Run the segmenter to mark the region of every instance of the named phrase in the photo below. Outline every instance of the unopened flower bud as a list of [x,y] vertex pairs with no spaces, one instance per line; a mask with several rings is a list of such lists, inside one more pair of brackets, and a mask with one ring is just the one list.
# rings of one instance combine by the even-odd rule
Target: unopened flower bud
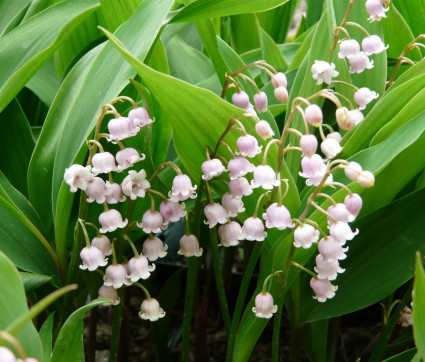
[[344,130],[348,130],[352,128],[353,126],[353,122],[350,116],[346,107],[338,107],[336,111],[336,119],[339,127]]
[[350,161],[348,166],[344,168],[345,175],[352,181],[357,182],[359,177],[363,170],[362,169],[361,165],[356,162],[352,162],[354,161],[351,162]]
[[287,86],[287,78],[284,73],[280,72],[278,72],[271,77],[271,81],[273,86],[273,88],[284,87],[286,88]]
[[314,127],[318,127],[322,124],[323,120],[323,115],[322,111],[319,106],[318,106],[314,104],[307,107],[304,112],[307,123]]
[[317,150],[318,144],[317,138],[313,135],[308,134],[310,135],[303,135],[300,139],[300,146],[302,151],[304,155],[310,157],[314,155],[315,154]]
[[232,101],[235,106],[242,109],[247,109],[249,106],[249,97],[247,93],[243,91],[239,91],[241,92],[237,92],[232,95]]
[[253,98],[254,98],[255,108],[256,108],[258,112],[265,112],[267,111],[268,103],[267,95],[263,92],[262,92],[255,94]]
[[275,134],[271,128],[269,123],[267,121],[263,120],[260,121],[255,124],[255,129],[258,135],[264,140],[265,140],[274,136]]
[[184,235],[180,240],[180,249],[177,253],[180,255],[183,255],[187,257],[191,257],[194,256],[199,257],[202,255],[203,249],[199,247],[199,243],[197,239],[194,235]]
[[373,174],[371,172],[367,171],[363,171],[358,178],[357,181],[362,187],[369,188],[374,186],[375,179]]
[[412,326],[414,323],[412,312],[410,308],[406,306],[405,306],[403,310],[400,314],[400,316],[398,322],[403,327],[405,327]]
[[274,95],[277,101],[281,103],[285,103],[288,101],[289,97],[289,96],[288,92],[286,88],[282,86],[279,87],[274,89]]
[[271,294],[267,292],[263,294],[262,292],[256,296],[255,301],[255,307],[252,308],[252,310],[258,318],[266,318],[268,319],[272,317],[274,313],[276,313],[278,308],[277,305],[272,304],[274,303],[273,298]]
[[358,194],[354,194],[352,195],[347,195],[344,200],[344,203],[347,209],[352,215],[357,216],[360,211],[362,207],[362,199]]
[[5,362],[16,362],[17,360],[13,353],[8,348],[4,347],[0,347],[0,361]]

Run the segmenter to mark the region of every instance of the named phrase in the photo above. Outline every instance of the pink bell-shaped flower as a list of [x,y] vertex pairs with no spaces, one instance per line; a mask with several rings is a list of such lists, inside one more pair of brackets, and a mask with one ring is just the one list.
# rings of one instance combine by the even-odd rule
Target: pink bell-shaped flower
[[342,260],[346,258],[346,251],[348,251],[348,247],[343,248],[340,244],[336,242],[333,238],[329,236],[327,239],[322,238],[319,243],[318,245],[318,249],[324,260]]
[[285,103],[288,102],[289,96],[288,92],[286,87],[281,86],[274,89],[274,95],[277,101],[281,103]]
[[180,201],[184,201],[190,198],[193,199],[197,196],[195,191],[198,186],[192,186],[192,183],[188,175],[181,174],[176,176],[173,180],[173,184],[172,189],[169,193],[170,200],[175,202]]
[[359,110],[364,110],[368,104],[374,100],[375,99],[379,97],[379,96],[380,95],[375,92],[370,90],[369,88],[364,87],[359,89],[359,90],[355,92],[354,97],[355,102],[359,105]]
[[245,239],[244,235],[241,228],[240,224],[234,221],[230,221],[230,222],[220,226],[218,230],[218,234],[220,242],[219,246],[227,247],[239,245],[239,241]]
[[106,270],[105,272],[104,281],[104,285],[107,286],[112,286],[114,289],[118,289],[124,285],[130,285],[131,283],[128,278],[127,275],[127,270],[124,265],[119,264],[117,265],[109,265]]
[[164,219],[160,212],[156,211],[152,212],[149,208],[143,215],[141,223],[137,223],[138,228],[142,228],[145,233],[159,233],[163,230],[167,228],[167,226],[164,222]]
[[237,140],[237,148],[238,146],[240,152],[236,151],[236,155],[240,155],[244,157],[250,157],[248,158],[254,157],[258,154],[261,153],[262,148],[263,147],[258,145],[258,142],[256,138],[251,135],[247,134],[248,135],[240,136]]
[[90,203],[95,201],[100,204],[103,204],[106,200],[106,195],[112,191],[112,190],[108,189],[106,184],[102,178],[98,177],[94,177],[94,178],[88,185],[85,191],[88,196],[87,201],[88,202]]
[[220,159],[214,159],[203,162],[201,168],[204,174],[202,177],[203,180],[208,181],[212,179],[213,177],[220,176],[224,171],[225,173],[226,169],[223,165]]
[[389,8],[384,8],[384,7],[381,0],[367,0],[365,6],[368,13],[370,17],[367,19],[371,22],[375,21],[379,21],[382,17],[386,18],[386,16],[385,12],[389,10]]
[[267,96],[264,92],[260,92],[260,93],[255,94],[253,98],[254,98],[255,107],[259,113],[268,111],[267,110],[268,104],[268,100]]
[[122,193],[121,185],[114,183],[110,184],[107,180],[106,185],[107,190],[106,197],[106,202],[109,204],[116,204],[119,202],[123,202],[127,199],[126,198]]
[[265,230],[263,222],[257,217],[250,217],[245,220],[245,221],[242,228],[242,232],[244,235],[246,240],[253,241],[263,241],[267,236],[267,232],[265,232]]
[[221,204],[217,203],[212,203],[214,204],[209,204],[205,207],[204,211],[205,215],[208,219],[203,222],[207,225],[209,225],[209,228],[212,228],[218,224],[225,224],[228,220],[228,214],[227,212]]
[[310,285],[316,295],[312,298],[317,299],[318,302],[324,302],[328,299],[329,299],[333,298],[338,287],[331,284],[329,280],[325,279],[318,279],[312,278],[310,281]]
[[260,121],[255,124],[255,129],[258,135],[264,140],[265,140],[274,136],[275,134],[271,128],[269,123],[267,121],[263,120]]
[[323,113],[320,107],[314,104],[307,106],[304,112],[307,123],[314,127],[319,127],[323,122]]
[[134,257],[130,259],[128,263],[128,267],[130,272],[127,276],[132,282],[136,282],[140,279],[145,279],[149,278],[151,272],[155,271],[155,264],[149,265],[148,258],[143,255],[139,255],[138,257]]
[[105,235],[100,235],[102,236],[94,237],[91,242],[91,246],[96,248],[100,250],[102,253],[103,257],[108,256],[112,254],[112,248],[110,239]]
[[146,178],[146,171],[143,169],[138,172],[131,170],[128,172],[128,176],[125,177],[122,183],[122,190],[124,194],[128,196],[131,200],[135,200],[139,197],[144,198],[146,194],[146,190],[151,187],[150,182]]
[[246,113],[247,113],[256,117],[257,117],[257,114],[252,104],[250,103],[248,107],[245,109],[244,109]]
[[266,292],[265,293],[261,292],[256,296],[255,301],[255,307],[252,308],[252,310],[258,318],[263,318],[270,319],[273,315],[273,314],[277,312],[278,306],[273,304],[274,303],[272,295],[270,293]]
[[116,230],[118,228],[123,228],[128,225],[128,220],[126,219],[123,221],[122,217],[119,211],[118,211],[114,209],[110,209],[110,210],[104,212],[99,215],[99,223],[103,226],[99,230],[101,233],[112,232]]
[[331,138],[326,138],[321,144],[321,150],[326,157],[327,159],[331,159],[335,157],[342,149],[342,148],[339,143],[335,140]]
[[139,132],[140,128],[134,124],[129,118],[125,117],[121,117],[119,118],[115,118],[110,120],[108,124],[108,129],[110,136],[108,139],[109,141],[113,141],[114,139],[121,140],[134,136]]
[[279,186],[280,182],[277,178],[275,171],[268,165],[259,165],[254,169],[253,178],[251,184],[252,188],[262,187],[264,189],[268,190],[272,190],[275,186]]
[[230,175],[230,179],[233,180],[237,179],[237,178],[245,176],[247,173],[255,171],[254,170],[254,165],[249,162],[246,158],[242,157],[237,157],[232,159],[231,159],[228,164],[228,168]]
[[356,162],[352,162],[354,161],[351,162],[350,161],[348,166],[344,168],[345,175],[352,181],[357,182],[358,179],[360,175],[363,171],[361,165]]
[[180,220],[180,218],[186,216],[187,212],[185,210],[185,204],[183,203],[179,204],[178,202],[168,201],[163,201],[160,205],[160,213],[163,217],[166,224],[171,221],[172,222],[176,222]]
[[284,87],[286,88],[287,86],[287,78],[285,74],[281,72],[278,72],[272,76],[271,79],[272,84],[273,88]]
[[330,84],[331,84],[332,80],[333,77],[337,77],[340,73],[335,70],[335,65],[332,63],[330,64],[325,61],[315,60],[313,65],[311,69],[313,78],[317,81],[316,84],[319,85],[323,83]]
[[338,53],[338,57],[342,59],[345,58],[349,58],[349,57],[357,54],[360,53],[360,44],[354,39],[346,39],[341,42],[340,47],[340,52]]
[[266,220],[266,228],[276,228],[279,230],[283,230],[287,228],[293,228],[294,224],[292,223],[291,218],[289,211],[285,206],[281,205],[280,206],[276,203],[273,203],[267,208],[266,213],[263,213],[263,219]]
[[95,176],[101,173],[108,173],[116,170],[115,158],[114,157],[111,153],[107,152],[101,152],[95,154],[92,159],[92,171]]
[[11,351],[7,348],[2,346],[1,348],[0,346],[0,361],[3,362],[16,362],[18,361],[14,355],[12,351]]
[[249,101],[249,97],[247,93],[243,91],[239,91],[241,92],[237,92],[232,95],[232,101],[235,106],[244,110],[248,108],[250,103]]
[[313,135],[309,134],[307,135],[303,135],[300,139],[300,146],[302,151],[304,155],[309,157],[313,156],[316,152],[317,151],[318,143],[317,138]]
[[84,167],[78,164],[74,164],[65,170],[64,179],[66,183],[70,186],[70,191],[75,193],[78,189],[85,190],[87,189],[88,185],[94,178],[94,176],[91,172],[91,166]]
[[313,185],[318,186],[322,180],[326,173],[326,166],[323,161],[323,159],[317,154],[315,154],[311,157],[306,157],[308,156],[303,157],[301,162],[302,170],[303,171],[298,174],[302,177],[307,179],[305,183],[309,186]]
[[329,230],[330,234],[335,241],[336,242],[342,245],[344,245],[345,244],[347,240],[352,240],[359,232],[358,228],[353,232],[348,224],[344,222],[338,221],[338,222],[333,224],[329,226]]
[[320,232],[317,230],[311,225],[307,224],[303,224],[303,225],[296,228],[295,227],[294,234],[294,246],[298,248],[298,247],[302,247],[305,249],[307,249],[311,247],[313,243],[315,243],[319,240]]
[[186,257],[190,257],[194,256],[199,257],[202,255],[203,250],[204,249],[200,248],[198,239],[194,235],[190,234],[192,235],[186,235],[182,236],[179,243],[180,245],[180,249],[177,253],[180,255],[184,255]]
[[317,277],[320,279],[326,279],[330,281],[335,280],[337,277],[338,273],[342,273],[346,270],[340,267],[338,261],[329,259],[325,260],[321,254],[316,255],[316,266],[314,269],[316,273],[318,273]]
[[107,260],[104,256],[100,250],[95,247],[84,247],[80,253],[80,256],[84,264],[80,265],[80,269],[84,270],[87,269],[90,271],[95,271],[98,267],[102,267],[107,265]]
[[235,197],[229,193],[225,193],[222,198],[221,203],[225,210],[227,211],[228,217],[237,217],[238,214],[245,211],[244,205],[242,200],[240,199],[242,198]]
[[361,52],[348,58],[350,66],[350,73],[361,73],[366,69],[372,69],[373,67],[373,59],[372,61],[366,56],[364,52]]
[[373,173],[372,173],[368,171],[363,171],[359,176],[357,180],[357,181],[362,187],[369,188],[374,186],[375,179]]
[[120,303],[120,299],[116,290],[116,289],[111,286],[108,286],[102,285],[99,290],[99,298],[104,298],[113,300],[112,301],[112,303],[104,303],[103,305],[107,306],[108,305],[117,305]]
[[129,111],[128,117],[131,122],[136,126],[138,126],[142,127],[150,124],[154,122],[154,120],[150,119],[149,113],[146,109],[142,107],[138,107]]
[[139,155],[139,153],[136,149],[132,148],[125,148],[125,149],[118,151],[115,157],[118,164],[117,171],[120,172],[126,169],[134,166],[134,164],[145,159],[147,157],[143,154]]
[[[336,205],[331,205],[327,210],[327,211],[332,217],[338,221],[344,222],[347,223],[354,221],[355,217],[355,216],[348,211],[345,205],[341,203],[337,203]],[[329,216],[328,219],[328,225],[332,225],[334,222]]]
[[368,56],[372,55],[373,54],[378,54],[388,49],[388,46],[386,46],[378,35],[371,35],[371,36],[364,38],[362,42],[362,46],[364,53]]
[[149,320],[152,322],[156,321],[159,319],[164,317],[166,313],[165,312],[160,306],[158,301],[155,299],[151,298],[143,301],[141,305],[141,310],[139,313],[140,318],[145,320]]
[[155,261],[159,258],[164,258],[167,254],[168,245],[164,245],[161,239],[158,238],[153,236],[151,236],[145,240],[143,244],[143,249],[142,251],[145,256],[150,260],[148,261]]
[[346,208],[350,213],[356,217],[360,211],[362,207],[362,199],[358,194],[355,194],[351,195],[347,195],[344,200],[344,205],[345,203]]
[[234,197],[239,197],[248,196],[252,194],[253,192],[252,188],[249,183],[247,179],[243,177],[240,177],[240,178],[233,180],[229,182],[229,189],[231,193]]

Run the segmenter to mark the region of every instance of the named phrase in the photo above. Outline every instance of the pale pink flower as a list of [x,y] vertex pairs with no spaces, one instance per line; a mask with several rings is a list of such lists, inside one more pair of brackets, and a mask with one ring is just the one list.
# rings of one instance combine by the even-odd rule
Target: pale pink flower
[[70,186],[70,191],[75,192],[79,189],[86,190],[89,183],[94,180],[94,176],[91,172],[91,166],[84,167],[78,164],[75,164],[66,169],[65,170],[64,179],[66,183]]
[[322,158],[317,154],[315,154],[311,157],[306,157],[308,156],[303,157],[301,162],[302,170],[303,171],[298,174],[302,177],[307,179],[305,183],[309,186],[313,185],[318,186],[322,180],[326,173],[327,168]]
[[405,306],[400,314],[400,316],[398,322],[403,327],[405,327],[412,326],[414,323],[412,312],[410,308],[406,306]]
[[136,282],[140,279],[145,279],[149,278],[150,274],[155,270],[155,264],[149,265],[148,258],[143,255],[139,255],[138,257],[134,257],[130,259],[128,263],[128,267],[130,272],[127,276],[132,282]]
[[359,90],[355,92],[354,97],[355,102],[359,105],[359,110],[364,110],[369,103],[371,102],[375,99],[379,97],[379,96],[380,95],[375,92],[370,90],[369,88],[364,87],[359,89]]
[[257,217],[250,217],[245,220],[245,221],[242,228],[242,232],[244,235],[246,240],[255,241],[263,241],[267,236],[267,232],[265,232],[265,230],[263,222]]
[[348,58],[351,56],[358,54],[360,51],[360,44],[354,39],[345,39],[347,40],[343,40],[340,44],[340,52],[338,53],[338,57],[342,59],[344,58]]
[[99,290],[99,298],[104,298],[113,300],[112,301],[112,303],[106,303],[102,304],[105,306],[110,305],[117,305],[120,303],[120,299],[116,290],[116,289],[111,286],[108,286],[102,285]]
[[94,178],[88,185],[85,191],[88,196],[87,201],[88,202],[90,203],[95,201],[100,204],[103,204],[106,200],[107,194],[112,192],[112,190],[108,189],[106,184],[102,178],[98,177],[94,177]]
[[360,211],[362,207],[362,198],[357,194],[353,194],[352,196],[348,195],[344,198],[344,203],[347,209],[352,215],[357,216]]
[[373,173],[372,173],[368,171],[363,171],[359,176],[357,180],[357,181],[362,187],[369,188],[374,186],[375,179]]
[[262,92],[255,94],[253,98],[254,98],[255,108],[256,108],[258,112],[265,112],[267,111],[268,103],[267,95],[263,92]]
[[231,159],[228,164],[228,168],[230,175],[230,179],[233,180],[246,175],[246,174],[254,171],[254,165],[249,162],[246,158],[242,157],[238,157]]
[[315,154],[317,150],[318,144],[317,138],[313,135],[308,134],[310,135],[303,135],[300,139],[300,146],[302,151],[304,155],[310,157],[314,155]]
[[179,204],[178,202],[168,201],[163,201],[160,205],[160,212],[163,217],[166,224],[171,221],[172,222],[176,222],[180,220],[180,218],[186,216],[187,213],[185,209],[185,204],[183,203]]
[[320,232],[317,230],[311,225],[307,224],[303,224],[303,225],[296,228],[295,227],[294,234],[294,246],[298,248],[298,247],[302,247],[305,249],[307,249],[311,247],[313,243],[315,243],[319,240]]
[[331,284],[329,280],[325,279],[318,279],[312,278],[310,281],[310,285],[316,295],[313,298],[318,300],[318,302],[324,302],[328,299],[329,299],[333,298],[338,287]]
[[180,201],[184,201],[190,198],[193,199],[197,196],[195,191],[198,186],[192,186],[192,183],[190,179],[187,175],[182,174],[176,176],[173,180],[173,184],[172,189],[169,193],[170,200],[175,202]]
[[279,186],[280,182],[277,178],[275,171],[268,165],[259,165],[254,169],[253,178],[251,182],[251,187],[254,188],[261,187],[267,190],[272,190],[275,186]]
[[222,198],[221,203],[224,208],[227,212],[228,213],[228,217],[237,217],[238,214],[245,211],[244,205],[242,200],[239,198],[232,195],[228,193],[225,193]]
[[264,140],[265,140],[274,136],[275,134],[271,128],[269,123],[267,121],[263,120],[260,121],[255,124],[255,129],[258,135]]
[[180,249],[177,253],[180,255],[183,255],[187,257],[190,257],[194,256],[199,257],[202,255],[203,250],[204,249],[200,248],[198,239],[194,235],[190,234],[192,235],[186,235],[182,236],[179,243],[180,245]]
[[225,173],[226,169],[223,165],[220,159],[214,159],[203,162],[201,168],[204,174],[202,177],[203,180],[208,181],[212,179],[213,177],[220,176],[224,171]]
[[237,92],[232,95],[232,101],[235,106],[244,110],[248,108],[250,103],[249,101],[249,97],[247,93],[243,91],[239,91],[241,92]]
[[326,259],[326,261],[320,253],[316,257],[316,266],[314,269],[316,273],[318,273],[317,277],[320,279],[326,279],[330,281],[335,280],[337,277],[338,273],[343,273],[346,269],[342,269],[339,265],[338,260]]
[[348,224],[348,223],[343,222],[339,221],[329,226],[329,230],[330,234],[335,241],[336,242],[342,245],[344,245],[345,244],[347,240],[352,240],[359,232],[358,228],[353,232]]
[[244,235],[242,231],[240,224],[234,221],[230,221],[230,222],[220,226],[218,230],[218,234],[220,242],[219,246],[227,247],[239,245],[239,241],[245,239]]
[[345,107],[338,107],[336,111],[336,120],[339,127],[344,130],[348,130],[352,128],[354,124],[354,122],[350,115],[349,110]]
[[364,52],[357,53],[359,54],[354,55],[349,58],[348,59],[350,66],[350,73],[361,73],[366,69],[372,69],[373,67],[373,59],[372,61],[366,56]]
[[348,111],[348,116],[351,120],[354,126],[355,126],[365,119],[364,114],[359,110],[361,109],[355,109]]
[[267,292],[263,294],[263,291],[256,296],[255,301],[255,307],[252,308],[252,310],[258,318],[265,318],[270,319],[273,315],[273,314],[277,312],[278,306],[273,304],[274,303],[273,298],[271,294]]
[[248,135],[240,136],[237,140],[237,146],[239,149],[239,151],[236,151],[236,155],[240,155],[244,157],[254,157],[258,154],[261,153],[262,148],[263,147],[258,145],[258,142],[256,138],[251,135],[246,134]]
[[104,257],[112,254],[112,248],[110,239],[105,235],[101,235],[101,236],[94,237],[91,242],[91,246],[95,247],[101,251]]
[[123,221],[122,217],[119,211],[118,211],[114,209],[110,209],[110,210],[104,212],[99,215],[99,223],[103,226],[99,230],[101,233],[112,232],[119,228],[123,228],[128,225],[128,220],[126,219]]
[[345,175],[352,181],[357,182],[358,179],[360,175],[363,171],[361,165],[356,162],[353,161],[348,163],[350,164],[344,168]]
[[150,209],[144,212],[141,223],[137,223],[138,228],[142,228],[145,233],[158,233],[167,228],[167,226],[164,222],[164,219],[160,212],[156,211],[152,212]]
[[146,109],[142,107],[138,107],[129,111],[128,117],[131,122],[136,126],[138,126],[142,127],[150,124],[154,122],[154,120],[150,118],[148,111]]
[[263,213],[263,219],[266,220],[266,228],[276,228],[279,230],[283,230],[287,228],[293,228],[294,226],[291,220],[291,216],[288,209],[283,205],[278,205],[277,203],[273,203],[267,208],[266,213]]
[[110,204],[116,204],[119,202],[123,202],[127,199],[126,198],[122,193],[121,185],[114,183],[110,184],[107,180],[106,185],[107,190],[106,198],[106,202]]
[[314,127],[318,127],[322,124],[323,120],[323,113],[320,107],[314,104],[313,104],[305,108],[304,112],[307,123]]
[[135,125],[129,118],[125,117],[121,117],[119,118],[115,118],[110,120],[108,124],[109,137],[108,140],[113,141],[114,139],[121,140],[134,136],[140,131],[140,127]]
[[289,97],[289,95],[286,87],[281,86],[274,89],[274,95],[277,101],[281,103],[285,103],[288,101]]
[[348,251],[348,247],[343,248],[343,246],[338,243],[330,236],[328,236],[327,239],[322,238],[319,242],[318,247],[318,249],[324,260],[342,260],[346,258],[346,251]]
[[1,348],[0,346],[0,361],[3,362],[17,362],[17,360],[13,353],[7,348],[2,346]]
[[114,289],[118,289],[124,285],[131,285],[131,283],[127,277],[127,270],[124,265],[119,264],[117,265],[109,265],[106,270],[105,272],[104,281],[104,285],[107,286],[112,286]]
[[85,247],[81,250],[80,255],[81,258],[84,264],[80,265],[80,269],[84,270],[87,269],[90,271],[95,271],[98,267],[102,267],[107,265],[107,260],[104,256],[100,250],[95,247]]
[[376,21],[374,20],[379,21],[382,17],[386,18],[386,16],[385,12],[389,10],[389,8],[384,8],[383,4],[382,4],[381,0],[367,0],[365,5],[368,13],[370,17],[367,19],[371,22]]
[[287,86],[287,78],[285,74],[281,72],[277,72],[277,73],[272,76],[271,75],[271,80],[273,87],[273,88],[284,87],[286,88]]
[[362,42],[362,46],[364,53],[368,56],[372,55],[373,54],[378,54],[388,49],[388,45],[386,46],[378,35],[371,35],[371,36],[364,38]]
[[342,149],[341,145],[336,140],[331,138],[326,138],[321,144],[321,150],[326,157],[327,159],[331,159],[335,157]]
[[319,85],[323,83],[330,84],[331,84],[332,80],[333,77],[337,77],[340,73],[335,70],[335,66],[333,63],[329,64],[328,62],[324,61],[315,60],[311,70],[313,78],[317,81],[316,84]]
[[145,320],[149,320],[153,322],[158,320],[159,319],[164,317],[166,313],[165,312],[160,306],[158,301],[154,298],[150,298],[143,301],[141,305],[141,310],[139,313],[140,318]]
[[221,204],[217,203],[212,203],[214,204],[209,204],[205,207],[204,211],[205,215],[208,219],[203,222],[207,225],[209,225],[209,228],[212,228],[218,224],[223,224],[227,222],[228,220],[228,214],[227,212]]
[[150,182],[146,178],[146,171],[143,169],[138,172],[131,170],[128,172],[128,176],[125,177],[122,183],[122,190],[124,194],[128,196],[131,200],[135,200],[139,197],[144,198],[146,194],[146,190],[151,187]]
[[148,261],[154,261],[158,259],[158,258],[162,258],[166,256],[167,252],[168,246],[163,244],[162,240],[156,237],[151,236],[143,242],[143,249],[142,251],[145,256],[150,260]]
[[253,192],[252,188],[249,183],[247,179],[243,177],[240,177],[240,178],[233,180],[229,182],[229,189],[231,193],[234,197],[238,197],[247,196],[251,195]]
[[92,161],[92,171],[95,176],[101,173],[108,173],[116,170],[115,158],[114,157],[111,153],[107,152],[100,152],[102,153],[97,153],[93,156]]
[[134,164],[145,159],[147,157],[143,154],[140,155],[138,151],[136,149],[128,147],[122,150],[118,151],[115,157],[118,164],[117,169],[118,172],[122,172],[121,171],[134,166]]
[[[331,205],[327,210],[327,211],[332,217],[338,221],[344,222],[347,223],[354,221],[355,217],[353,214],[348,211],[345,205],[341,203],[337,203],[335,206]],[[330,226],[334,223],[332,219],[328,216],[328,222]]]

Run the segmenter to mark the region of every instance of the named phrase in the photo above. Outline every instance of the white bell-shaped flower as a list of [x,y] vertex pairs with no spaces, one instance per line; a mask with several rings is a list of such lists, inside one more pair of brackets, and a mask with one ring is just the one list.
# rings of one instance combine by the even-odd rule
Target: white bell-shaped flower
[[313,78],[314,79],[316,80],[316,84],[319,85],[323,83],[330,84],[331,84],[332,80],[333,77],[337,77],[340,73],[335,70],[335,64],[324,61],[315,60],[313,65],[311,69]]
[[240,198],[244,196],[248,196],[252,194],[253,192],[252,188],[249,183],[247,179],[243,177],[240,177],[240,178],[233,180],[229,182],[229,189],[231,193],[234,197],[238,197]]
[[262,187],[264,189],[268,190],[272,190],[275,186],[279,186],[280,182],[277,178],[276,173],[269,165],[259,165],[254,169],[253,178],[251,184],[252,188]]
[[310,285],[316,295],[312,298],[317,299],[318,302],[324,302],[328,299],[334,298],[335,294],[335,293],[338,288],[337,286],[332,285],[330,281],[326,279],[318,279],[312,278],[310,281]]
[[152,212],[150,209],[144,212],[141,223],[137,223],[138,228],[142,228],[145,233],[159,233],[163,230],[167,228],[167,225],[164,223],[164,219],[160,212],[156,211]]
[[228,213],[220,203],[212,203],[214,204],[209,204],[205,207],[204,212],[205,215],[207,219],[203,222],[207,225],[209,225],[209,228],[212,228],[218,224],[225,224],[228,220]]
[[145,279],[149,278],[151,272],[155,271],[155,264],[149,265],[148,258],[143,255],[139,255],[138,257],[134,257],[130,259],[128,263],[128,267],[130,272],[127,276],[132,282],[136,282],[140,279]]
[[99,267],[106,266],[107,264],[107,260],[100,250],[95,247],[85,247],[81,250],[80,255],[81,258],[84,264],[80,265],[80,269],[84,270],[87,269],[90,271],[94,271],[95,270]]
[[95,247],[101,251],[104,257],[112,254],[112,247],[110,239],[105,235],[101,235],[101,236],[94,237],[91,242],[91,246]]
[[267,208],[266,213],[263,213],[263,219],[266,220],[266,228],[276,228],[279,230],[283,230],[287,228],[293,228],[294,226],[291,220],[291,216],[288,209],[283,205],[278,206],[278,203],[273,203]]
[[66,183],[70,186],[70,191],[75,193],[78,189],[85,190],[87,189],[89,183],[94,180],[94,176],[91,172],[91,166],[83,166],[78,164],[74,164],[65,170],[64,179]]
[[248,157],[250,158],[254,157],[258,154],[261,153],[262,148],[263,147],[258,145],[258,141],[257,140],[254,136],[247,134],[248,135],[240,136],[237,140],[237,148],[238,146],[240,152],[236,151],[236,155],[240,155],[244,157]]
[[245,238],[241,228],[240,224],[234,221],[230,222],[220,226],[218,230],[218,234],[220,242],[219,246],[227,247],[239,245],[240,240],[244,240]]
[[131,285],[131,283],[128,278],[127,275],[127,270],[124,265],[118,264],[116,265],[109,265],[106,270],[105,272],[104,281],[104,285],[107,286],[111,286],[115,289],[118,289],[124,285]]
[[164,244],[163,244],[162,240],[156,237],[152,236],[151,236],[144,241],[143,245],[143,249],[142,251],[145,256],[150,260],[148,261],[155,261],[159,258],[164,258],[167,254],[168,245]]
[[110,209],[110,210],[104,212],[99,215],[99,223],[103,226],[99,230],[101,233],[112,232],[119,228],[123,228],[128,225],[128,220],[126,219],[123,221],[122,217],[119,211],[118,211],[114,209]]
[[245,221],[242,228],[242,232],[244,235],[246,240],[253,241],[263,241],[267,236],[267,232],[265,232],[265,230],[263,222],[257,217],[250,217],[245,220]]
[[116,289],[111,286],[108,286],[102,285],[99,290],[99,298],[104,298],[113,300],[112,301],[112,303],[106,303],[102,304],[105,306],[110,305],[117,305],[120,303],[120,299],[116,290]]
[[202,175],[202,179],[206,181],[210,180],[214,177],[220,176],[222,173],[226,171],[226,169],[223,165],[220,159],[214,159],[203,162],[201,168],[204,174]]
[[316,266],[314,269],[317,274],[318,272],[317,277],[320,279],[326,279],[330,281],[337,279],[338,273],[343,273],[346,269],[342,269],[339,265],[338,260],[326,259],[324,259],[322,255],[318,254],[316,257]]
[[166,314],[164,310],[160,307],[159,303],[156,299],[152,298],[143,301],[141,305],[141,310],[139,313],[140,318],[145,320],[149,320],[153,322],[159,320],[157,319],[163,318]]
[[138,151],[136,149],[128,147],[117,152],[116,156],[115,157],[118,164],[117,169],[118,172],[122,172],[121,171],[134,166],[134,164],[145,159],[147,157],[143,154],[140,155]]
[[320,234],[321,233],[317,230],[311,225],[307,224],[303,224],[302,226],[298,226],[294,231],[294,246],[297,247],[302,247],[305,249],[307,249],[311,247],[313,243],[315,243],[319,240]]
[[192,186],[192,183],[188,175],[181,174],[176,176],[173,180],[172,190],[169,193],[170,200],[175,202],[180,201],[184,201],[190,198],[192,199],[196,198],[197,195],[195,191],[198,186]]
[[194,235],[190,234],[192,235],[186,235],[182,236],[179,243],[180,245],[180,249],[177,253],[180,255],[185,255],[183,256],[190,257],[194,256],[198,257],[202,256],[203,249],[201,248],[200,248],[198,239]]
[[237,157],[232,159],[231,159],[228,164],[228,168],[230,175],[230,179],[232,180],[236,180],[237,178],[245,176],[246,174],[254,171],[255,167],[254,165],[249,162],[250,161],[243,157]]
[[237,217],[239,213],[244,212],[245,210],[243,202],[241,198],[235,197],[229,193],[225,193],[222,198],[221,203],[224,208],[227,212],[228,213],[228,217]]
[[274,303],[273,297],[270,293],[266,292],[265,293],[261,292],[256,296],[255,301],[255,307],[252,308],[252,310],[258,318],[265,318],[270,319],[273,315],[273,314],[277,312],[278,307]]
[[186,216],[187,212],[185,209],[185,204],[171,201],[163,201],[160,205],[160,213],[163,217],[166,224],[171,221],[172,222],[176,222],[180,220],[180,218]]

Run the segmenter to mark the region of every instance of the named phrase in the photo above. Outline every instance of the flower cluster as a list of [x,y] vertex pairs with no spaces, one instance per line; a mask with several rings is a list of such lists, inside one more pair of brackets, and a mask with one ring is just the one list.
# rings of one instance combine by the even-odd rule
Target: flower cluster
[[[100,228],[93,224],[80,219],[78,220],[86,239],[86,246],[79,252],[82,262],[81,269],[92,271],[105,266],[104,282],[99,291],[99,297],[111,299],[114,305],[121,302],[116,289],[133,284],[142,288],[147,296],[146,300],[142,303],[140,317],[154,321],[164,316],[164,312],[155,299],[151,298],[147,290],[137,282],[141,279],[146,280],[155,269],[154,261],[167,255],[167,247],[155,234],[167,228],[169,223],[178,221],[187,215],[184,200],[196,197],[196,188],[191,181],[175,164],[168,162],[162,163],[152,176],[148,177],[145,169],[136,170],[132,168],[146,157],[133,148],[125,147],[122,141],[134,136],[143,128],[154,122],[146,108],[140,107],[129,97],[119,97],[111,103],[126,99],[134,105],[127,117],[121,117],[112,105],[105,105],[98,121],[96,129],[100,129],[100,124],[105,115],[111,112],[116,116],[108,122],[108,134],[96,133],[94,140],[87,141],[90,151],[89,160],[87,166],[75,164],[65,170],[64,180],[70,187],[71,193],[81,189],[87,196],[86,202],[103,204],[104,210],[98,217]],[[153,188],[152,183],[160,170],[167,166],[173,168],[177,174],[167,197]],[[186,256],[200,256],[202,251],[196,238],[189,233],[181,238],[179,253]],[[137,199],[149,197],[152,205],[140,217],[140,221],[131,222]],[[143,243],[141,254],[127,233],[134,227],[140,228],[148,236]],[[116,249],[127,241],[132,249],[134,256],[118,264]],[[129,199],[128,216],[124,218],[118,209],[109,208],[112,205],[124,202]],[[100,141],[103,138],[121,149],[114,154],[105,151]],[[113,182],[114,174],[124,172],[128,173],[120,183]],[[86,225],[96,228],[97,235],[90,241]],[[112,240],[106,234],[114,232],[120,230],[120,236]],[[158,209],[155,197],[162,199]],[[108,258],[112,254],[112,263],[108,265]],[[101,176],[108,175],[106,182]]]

